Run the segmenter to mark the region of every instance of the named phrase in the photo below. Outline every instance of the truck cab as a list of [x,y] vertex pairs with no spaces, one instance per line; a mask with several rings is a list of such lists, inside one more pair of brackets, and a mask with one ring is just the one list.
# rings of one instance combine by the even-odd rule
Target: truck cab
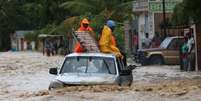
[[119,59],[116,58],[115,55],[111,54],[97,53],[73,53],[66,56],[61,67],[59,68],[50,68],[49,73],[52,74],[56,75],[56,76],[52,81],[49,86],[49,89],[51,89],[63,87],[70,85],[114,85],[112,84],[121,85],[131,85],[133,80],[132,71],[135,67],[136,66],[124,66],[123,62]]
[[180,52],[179,50],[184,41],[184,37],[182,36],[177,36],[173,37],[168,37],[164,39],[162,43],[161,43],[159,48],[155,48],[145,49],[138,50],[137,56],[136,58],[137,62],[141,63],[143,65],[156,64],[160,65],[165,64],[175,65],[180,63]]

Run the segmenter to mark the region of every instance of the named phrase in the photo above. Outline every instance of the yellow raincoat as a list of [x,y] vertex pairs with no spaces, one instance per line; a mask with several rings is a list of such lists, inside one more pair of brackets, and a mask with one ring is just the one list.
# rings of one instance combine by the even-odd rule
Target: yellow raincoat
[[101,36],[99,42],[99,47],[101,52],[106,53],[112,53],[116,55],[118,57],[123,57],[120,52],[120,50],[116,47],[116,43],[114,41],[114,37],[111,30],[108,26],[104,26],[104,28],[103,28]]

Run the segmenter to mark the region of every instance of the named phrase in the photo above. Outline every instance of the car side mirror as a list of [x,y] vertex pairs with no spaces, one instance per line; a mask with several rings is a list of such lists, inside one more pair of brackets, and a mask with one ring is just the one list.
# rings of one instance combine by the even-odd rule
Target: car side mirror
[[129,71],[130,69],[131,71],[137,67],[136,65],[130,65],[127,67]]
[[49,70],[49,74],[57,75],[58,71],[57,73],[57,68],[50,68]]

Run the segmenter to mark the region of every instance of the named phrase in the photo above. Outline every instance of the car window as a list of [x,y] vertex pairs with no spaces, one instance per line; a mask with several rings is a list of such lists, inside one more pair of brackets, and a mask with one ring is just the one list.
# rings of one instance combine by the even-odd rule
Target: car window
[[86,66],[87,61],[87,58],[77,59],[79,58],[67,58],[65,61],[64,66],[63,64],[62,72],[67,73],[75,72],[75,70],[78,74],[79,73],[85,72],[87,65]]
[[168,47],[168,49],[172,50],[176,50],[177,43],[177,39],[173,39],[170,43]]
[[167,37],[167,39],[166,37],[160,45],[160,48],[166,49],[171,41],[173,39],[169,37]]
[[103,73],[116,74],[115,64],[113,59],[105,58],[106,59],[93,58],[90,62],[89,60],[88,68],[87,72],[90,73]]
[[114,74],[116,74],[116,71],[114,59],[111,59],[107,58],[109,59],[104,59],[103,62],[103,66],[101,66],[105,68],[103,69],[107,69],[109,73]]
[[185,42],[184,38],[179,38],[178,43],[178,44],[179,49],[184,42]]
[[170,42],[170,43],[168,47],[168,49],[173,50],[179,50],[180,47],[183,42],[184,42],[182,38],[176,38],[174,39]]
[[113,58],[109,58],[95,57],[71,57],[66,59],[61,71],[61,73],[103,73],[116,74],[116,72],[115,63]]

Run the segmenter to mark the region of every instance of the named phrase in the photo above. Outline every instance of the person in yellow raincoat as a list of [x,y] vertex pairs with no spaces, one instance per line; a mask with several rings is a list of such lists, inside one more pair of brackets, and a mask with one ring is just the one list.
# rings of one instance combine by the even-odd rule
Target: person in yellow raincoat
[[[89,34],[93,34],[92,37],[95,37],[95,33],[94,35],[93,30],[89,25],[89,22],[87,18],[85,18],[81,21],[80,25],[80,29],[79,27],[78,31],[86,31],[93,32]],[[85,51],[86,50],[82,48],[80,43],[78,42],[77,42],[74,49],[74,52],[80,53]]]
[[116,26],[114,21],[112,20],[108,20],[106,25],[104,27],[101,34],[99,41],[99,47],[101,52],[106,53],[112,53],[118,57],[123,58],[123,56],[120,51],[117,47],[116,44],[115,37],[114,37],[112,32],[114,31],[115,27]]

